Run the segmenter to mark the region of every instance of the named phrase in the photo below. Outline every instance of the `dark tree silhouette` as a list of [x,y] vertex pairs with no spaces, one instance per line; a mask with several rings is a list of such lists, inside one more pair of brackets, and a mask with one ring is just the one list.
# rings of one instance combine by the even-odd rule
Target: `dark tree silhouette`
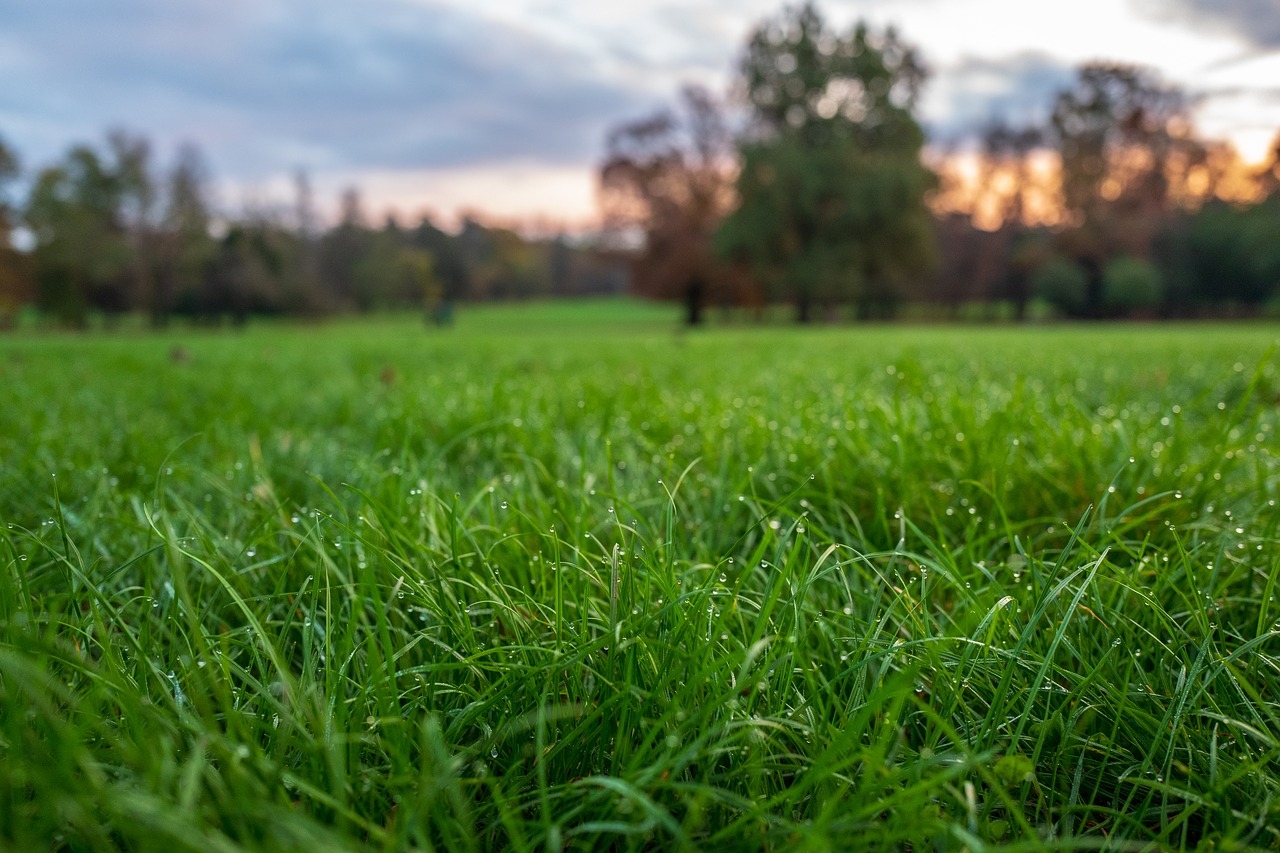
[[617,128],[608,135],[605,161],[600,170],[601,195],[607,228],[618,234],[634,229],[644,242],[633,263],[633,290],[653,298],[679,298],[685,306],[686,323],[694,326],[702,322],[704,306],[710,301],[725,302],[741,298],[742,278],[712,254],[711,237],[732,199],[733,147],[720,105],[706,90],[689,86],[682,91],[680,112],[668,111]]
[[1155,236],[1166,223],[1171,210],[1172,189],[1178,175],[1205,155],[1191,132],[1188,101],[1182,91],[1166,84],[1148,69],[1117,63],[1091,63],[1083,66],[1073,87],[1058,94],[1052,113],[1052,137],[1062,160],[1062,203],[1070,227],[1062,233],[1061,246],[1087,271],[1088,284],[1082,310],[1087,316],[1099,316],[1103,308],[1104,268],[1108,259],[1122,255],[1148,257]]

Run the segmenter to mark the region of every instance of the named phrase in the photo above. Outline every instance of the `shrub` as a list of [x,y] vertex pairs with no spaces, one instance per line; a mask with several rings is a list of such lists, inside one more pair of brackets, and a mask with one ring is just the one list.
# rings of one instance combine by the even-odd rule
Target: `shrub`
[[1104,267],[1103,278],[1102,301],[1107,308],[1126,312],[1153,308],[1160,303],[1163,293],[1163,281],[1159,271],[1151,262],[1132,256],[1123,256],[1112,260]]
[[1079,264],[1063,256],[1055,256],[1036,268],[1031,277],[1032,293],[1067,314],[1078,314],[1084,307],[1087,297],[1087,274]]

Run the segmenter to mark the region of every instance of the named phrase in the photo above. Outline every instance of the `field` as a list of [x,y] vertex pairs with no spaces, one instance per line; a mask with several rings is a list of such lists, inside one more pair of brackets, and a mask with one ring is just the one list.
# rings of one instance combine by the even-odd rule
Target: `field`
[[0,337],[0,846],[16,850],[235,850],[932,849],[1265,849],[1280,846],[1280,532],[1277,513],[1280,380],[1276,326],[718,328],[685,335],[665,307],[600,304],[463,310],[454,329],[428,329],[412,318],[219,332]]

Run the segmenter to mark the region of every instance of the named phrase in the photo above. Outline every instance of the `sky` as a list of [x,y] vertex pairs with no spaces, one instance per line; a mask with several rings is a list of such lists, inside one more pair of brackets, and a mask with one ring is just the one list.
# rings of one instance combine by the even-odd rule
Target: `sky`
[[[547,227],[588,228],[596,215],[595,173],[609,128],[669,105],[685,82],[725,91],[750,30],[782,9],[774,0],[428,0],[9,0],[0,5],[0,133],[30,172],[58,160],[73,143],[102,142],[108,129],[121,128],[150,137],[162,161],[187,142],[203,150],[222,207],[284,202],[299,170],[306,171],[322,211],[333,211],[343,187],[359,186],[368,211],[414,218],[427,211],[446,225],[466,210],[497,220],[537,220]],[[1197,125],[1205,135],[1230,138],[1248,159],[1260,161],[1280,127],[1280,0],[827,0],[818,5],[830,22],[843,28],[860,19],[877,26],[894,25],[905,39],[919,47],[933,73],[919,109],[932,140],[953,141],[994,116],[1016,122],[1043,119],[1054,93],[1069,83],[1079,63],[1100,58],[1148,65],[1195,97]]]

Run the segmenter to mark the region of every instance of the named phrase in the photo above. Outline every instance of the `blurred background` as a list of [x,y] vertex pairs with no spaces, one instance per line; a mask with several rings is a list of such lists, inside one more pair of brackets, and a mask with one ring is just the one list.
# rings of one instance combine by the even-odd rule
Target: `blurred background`
[[1242,317],[1280,314],[1280,5],[1272,0],[1078,0],[1066,5],[1006,0],[833,0],[816,6],[706,0],[632,2],[617,10],[576,0],[372,0],[366,3],[48,0],[0,7],[0,327],[243,322],[255,315],[309,315],[412,309],[444,327],[458,303],[624,293],[678,302],[689,324],[787,317],[795,320]]

